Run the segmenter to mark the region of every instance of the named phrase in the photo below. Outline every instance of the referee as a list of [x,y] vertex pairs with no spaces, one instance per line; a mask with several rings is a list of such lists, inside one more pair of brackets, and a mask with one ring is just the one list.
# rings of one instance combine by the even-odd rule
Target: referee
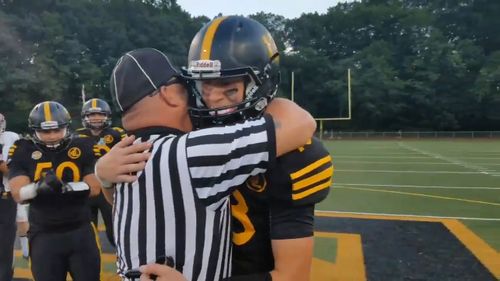
[[[126,174],[121,157],[123,150],[131,149],[118,144],[96,164],[96,171],[108,189],[104,191],[108,198],[114,196],[114,227],[118,258],[117,265],[119,274],[123,276],[126,271],[168,256],[173,257],[175,269],[181,272],[189,280],[222,280],[230,275],[231,267],[230,213],[228,196],[233,189],[249,177],[264,172],[274,161],[275,157],[303,145],[312,135],[315,129],[315,121],[308,113],[289,101],[277,99],[270,104],[268,110],[272,115],[230,126],[206,129],[188,133],[192,128],[188,110],[188,96],[183,83],[165,55],[157,50],[148,48],[131,51],[120,58],[111,77],[111,92],[122,114],[122,123],[125,129],[143,141],[152,143],[151,156],[133,183],[118,183],[114,191],[107,182],[114,181],[116,174]],[[137,162],[135,157],[130,163]]]

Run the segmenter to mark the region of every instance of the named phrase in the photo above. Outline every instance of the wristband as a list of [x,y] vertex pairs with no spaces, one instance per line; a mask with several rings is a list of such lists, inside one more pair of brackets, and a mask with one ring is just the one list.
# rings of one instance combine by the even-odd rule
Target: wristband
[[89,185],[87,183],[83,182],[69,182],[67,183],[71,188],[73,190],[70,190],[76,192],[81,191],[85,191],[90,189]]
[[32,199],[36,197],[37,195],[36,187],[35,183],[31,183],[29,184],[24,186],[20,188],[19,195],[21,201],[24,201]]

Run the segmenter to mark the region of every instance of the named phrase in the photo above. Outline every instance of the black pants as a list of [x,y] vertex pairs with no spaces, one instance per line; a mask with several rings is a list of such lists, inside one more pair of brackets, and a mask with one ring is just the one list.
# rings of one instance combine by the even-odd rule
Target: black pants
[[89,198],[89,202],[88,203],[90,207],[91,213],[91,219],[95,226],[98,227],[98,213],[100,209],[105,226],[106,230],[106,235],[108,240],[113,247],[115,247],[114,239],[113,235],[112,212],[112,207],[106,200],[102,192],[97,196]]
[[16,233],[16,215],[17,205],[10,195],[2,197],[0,193],[0,280],[12,280],[13,272],[13,256],[14,244]]
[[90,224],[90,222],[72,230],[63,232],[45,232],[29,233],[31,268],[34,279],[38,281],[65,281],[68,271],[74,281],[100,281],[100,255],[96,239],[96,234]]

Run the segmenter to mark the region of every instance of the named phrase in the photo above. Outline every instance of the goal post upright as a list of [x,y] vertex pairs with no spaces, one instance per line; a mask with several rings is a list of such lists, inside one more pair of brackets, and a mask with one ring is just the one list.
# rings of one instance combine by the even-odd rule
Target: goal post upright
[[[313,118],[317,121],[319,121],[319,127],[320,139],[322,139],[323,133],[323,121],[344,121],[351,120],[352,115],[351,98],[351,70],[349,67],[347,70],[347,97],[348,113],[347,117],[343,117],[321,118]],[[291,74],[291,101],[295,102],[294,89],[295,78],[294,71],[292,71]]]

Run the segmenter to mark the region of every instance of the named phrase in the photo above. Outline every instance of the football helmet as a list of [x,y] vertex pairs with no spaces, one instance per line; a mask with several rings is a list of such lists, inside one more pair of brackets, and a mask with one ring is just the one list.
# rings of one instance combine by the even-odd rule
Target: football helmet
[[[81,114],[82,120],[82,124],[86,129],[102,130],[107,127],[111,126],[111,113],[112,115],[111,109],[108,103],[101,99],[97,98],[93,98],[85,102],[82,108]],[[101,121],[90,121],[89,114],[97,113],[106,115],[105,119]]]
[[[33,141],[50,149],[57,149],[70,138],[70,133],[68,128],[71,122],[71,118],[66,108],[58,102],[52,101],[46,101],[36,105],[30,112],[28,120],[28,125],[32,132]],[[56,129],[64,129],[64,135],[61,139],[49,142],[42,141],[37,132],[47,130],[53,130]]]
[[[195,36],[191,43],[188,58],[188,65],[182,69],[183,76],[187,81],[190,92],[190,115],[195,128],[238,122],[249,118],[258,117],[262,114],[268,103],[276,94],[280,80],[279,61],[279,54],[275,43],[269,31],[260,23],[252,19],[239,16],[217,17],[203,27]],[[214,108],[209,109],[203,101],[201,93],[201,84],[203,80],[218,79],[231,79],[243,76],[245,83],[245,94],[243,102],[228,107]],[[234,108],[228,112],[228,108]]]
[[6,127],[6,120],[3,114],[0,113],[0,133],[1,135],[4,131],[5,133]]

